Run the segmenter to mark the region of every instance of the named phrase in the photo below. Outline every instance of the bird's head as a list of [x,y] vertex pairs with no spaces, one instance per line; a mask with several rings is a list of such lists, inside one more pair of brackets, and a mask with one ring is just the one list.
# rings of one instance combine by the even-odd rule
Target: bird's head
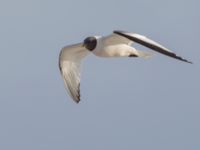
[[83,42],[83,46],[90,51],[92,51],[96,48],[97,44],[97,38],[95,37],[87,37]]

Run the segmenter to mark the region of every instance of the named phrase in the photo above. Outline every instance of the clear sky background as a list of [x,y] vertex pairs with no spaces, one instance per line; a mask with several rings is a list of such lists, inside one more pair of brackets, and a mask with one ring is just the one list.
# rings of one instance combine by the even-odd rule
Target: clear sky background
[[[199,46],[200,40],[200,0],[120,0],[87,0],[83,1],[73,0],[59,0],[55,1],[39,0],[0,0],[0,7],[0,87],[1,91],[0,98],[0,150],[7,150],[92,150],[120,150],[124,149],[151,150],[177,150],[200,149],[200,50]],[[58,58],[60,50],[63,46],[79,42],[89,35],[107,35],[116,29],[129,31],[145,35],[155,40],[184,57],[194,62],[192,65],[164,56],[155,52],[154,57],[149,60],[145,60],[138,58],[125,58],[101,59],[91,55],[83,63],[81,87],[81,102],[77,105],[67,95],[58,67]],[[146,50],[148,49],[137,45],[137,48]]]

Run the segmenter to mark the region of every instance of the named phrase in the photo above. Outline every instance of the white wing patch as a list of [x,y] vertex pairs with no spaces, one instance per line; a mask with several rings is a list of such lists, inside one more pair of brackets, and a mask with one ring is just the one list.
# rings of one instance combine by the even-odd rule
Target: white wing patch
[[133,33],[128,33],[128,35],[135,37],[144,41],[150,44],[154,45],[163,49],[164,50],[168,51],[169,52],[173,52],[160,44],[150,39],[145,36],[139,34]]
[[124,37],[114,33],[112,34],[108,36],[106,36],[102,38],[102,41],[105,46],[119,44],[125,44],[130,45],[134,42]]
[[90,53],[89,51],[82,47],[82,44],[75,44],[77,45],[68,46],[63,48],[60,53],[59,63],[59,67],[63,78],[64,80],[65,86],[69,94],[72,98],[74,101],[78,103],[80,100],[80,72],[81,60],[85,57]]
[[69,94],[73,99],[74,100],[77,102],[81,101],[80,100],[80,64],[78,64],[73,62],[67,61],[66,61],[61,65],[63,67],[61,67],[62,69],[61,70],[65,85],[67,90]]

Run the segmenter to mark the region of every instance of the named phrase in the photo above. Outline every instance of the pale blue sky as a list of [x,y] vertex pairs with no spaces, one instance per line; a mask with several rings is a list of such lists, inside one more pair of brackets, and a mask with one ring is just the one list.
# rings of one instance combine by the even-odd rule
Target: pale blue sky
[[[111,0],[87,0],[83,1],[73,0],[59,0],[55,1],[39,0],[0,0],[0,7],[0,53],[0,66],[1,70],[0,77],[0,149],[5,150],[88,150],[92,149],[99,150],[105,149],[116,150],[128,149],[147,150],[177,150],[200,149],[200,88],[199,84],[200,70],[200,51],[199,47],[200,23],[200,0],[169,0],[165,1],[157,0],[125,0],[121,1]],[[194,62],[194,65],[187,64],[156,53],[154,57],[149,60],[125,58],[119,59],[101,59],[91,55],[83,62],[81,89],[82,101],[77,105],[70,99],[65,90],[58,68],[58,55],[62,46],[82,41],[86,37],[92,35],[106,35],[117,29],[125,30],[142,34],[152,38],[184,57]],[[137,46],[141,49],[148,50],[143,47]]]

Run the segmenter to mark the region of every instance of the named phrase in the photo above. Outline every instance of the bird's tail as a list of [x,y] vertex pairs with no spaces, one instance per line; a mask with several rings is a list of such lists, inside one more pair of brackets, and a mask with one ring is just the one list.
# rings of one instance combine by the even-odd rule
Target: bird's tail
[[153,55],[153,54],[148,52],[137,50],[138,55],[137,53],[137,55],[140,57],[147,59],[151,58]]

